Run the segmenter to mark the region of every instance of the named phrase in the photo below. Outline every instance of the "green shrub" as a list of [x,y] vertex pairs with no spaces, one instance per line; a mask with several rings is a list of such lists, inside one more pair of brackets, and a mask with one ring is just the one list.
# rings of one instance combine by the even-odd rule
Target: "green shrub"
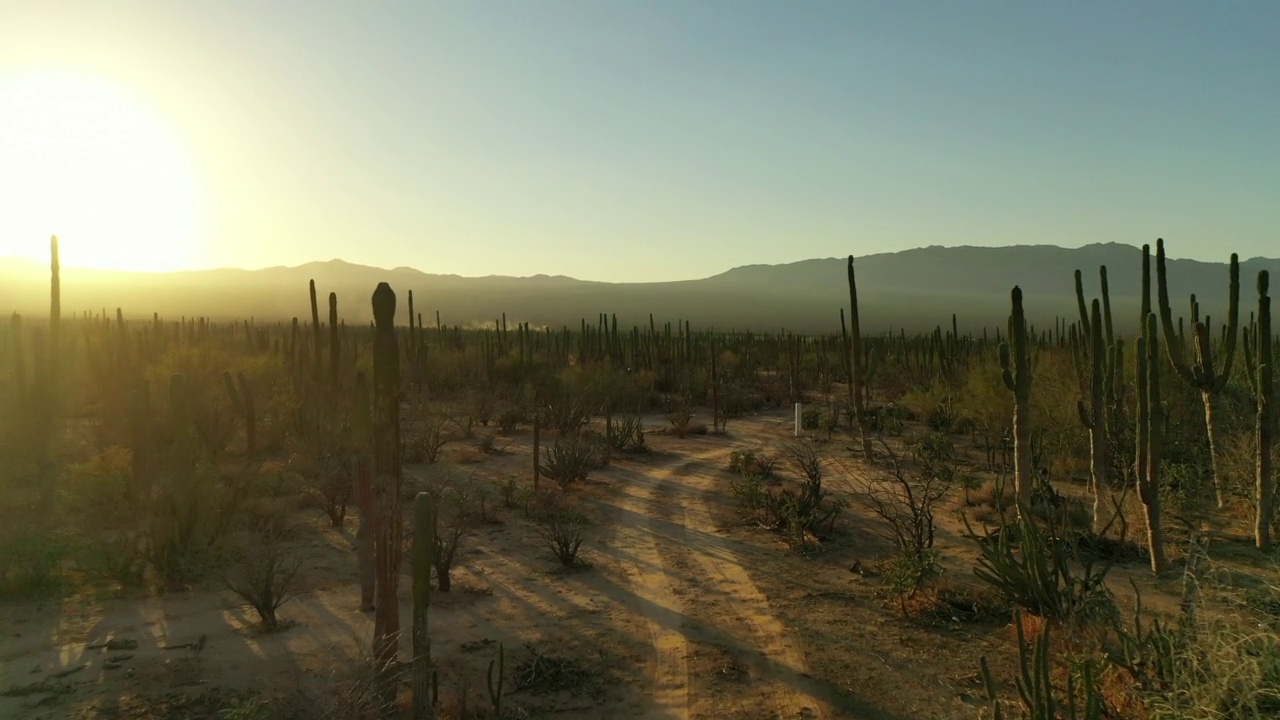
[[0,538],[0,581],[0,600],[12,600],[29,599],[45,596],[59,588],[63,580],[60,570],[62,560],[67,554],[66,544],[51,535],[38,533],[32,528],[15,527],[6,531],[5,537]]
[[728,469],[735,474],[745,477],[752,477],[766,480],[773,477],[779,461],[777,457],[768,454],[758,453],[752,450],[735,450],[730,453]]
[[1070,541],[1061,527],[1050,522],[1048,531],[1042,531],[1028,509],[1022,508],[1021,519],[1014,523],[1007,523],[984,537],[977,537],[964,519],[970,535],[976,539],[980,552],[974,574],[998,592],[1008,602],[1040,617],[1056,621],[1089,623],[1113,619],[1116,612],[1114,597],[1104,583],[1111,566],[1099,563],[1092,555],[1079,552],[1077,543]]
[[598,466],[599,460],[597,446],[588,439],[579,434],[558,437],[551,445],[543,447],[543,457],[540,466],[541,473],[554,481],[563,488],[567,487],[571,484],[585,480],[590,472]]

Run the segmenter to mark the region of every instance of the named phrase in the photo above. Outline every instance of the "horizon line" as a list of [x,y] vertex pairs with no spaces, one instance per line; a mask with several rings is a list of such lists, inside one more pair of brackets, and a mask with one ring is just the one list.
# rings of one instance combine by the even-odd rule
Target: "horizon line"
[[[735,270],[784,267],[808,262],[831,261],[844,261],[849,255],[805,258],[788,262],[772,263],[750,263],[732,266],[714,274],[703,277],[678,280],[616,281],[586,279],[560,274],[537,273],[532,275],[463,275],[456,273],[435,273],[406,265],[389,268],[337,258],[305,261],[295,265],[273,265],[257,267],[224,266],[167,270],[134,270],[99,268],[64,263],[59,266],[62,271],[71,270],[114,275],[166,276],[193,273],[239,272],[253,273],[277,270],[300,270],[312,265],[327,265],[340,264],[357,268],[390,272],[413,272],[430,277],[479,280],[493,279],[533,280],[537,279],[566,280],[575,282],[614,285],[642,285],[696,282],[715,278]],[[893,251],[879,252],[852,256],[855,260],[930,250],[1004,250],[1026,248],[1044,248],[1071,251],[1117,246],[1140,251],[1143,246],[1112,241],[1089,243],[1075,247],[1066,247],[1051,243],[1026,243],[1011,245],[925,245]],[[10,263],[27,265],[48,270],[48,263],[25,255],[0,255],[0,265]],[[1167,255],[1168,259],[1209,264],[1226,264],[1226,261],[1204,260],[1196,258]],[[1241,264],[1258,260],[1280,260],[1263,256],[1240,259]]]

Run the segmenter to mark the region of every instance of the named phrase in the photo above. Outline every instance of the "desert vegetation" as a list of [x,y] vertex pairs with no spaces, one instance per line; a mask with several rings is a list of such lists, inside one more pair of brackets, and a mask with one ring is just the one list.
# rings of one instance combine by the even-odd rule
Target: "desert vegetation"
[[[928,333],[862,333],[854,258],[847,260],[848,306],[831,308],[831,333],[696,328],[678,318],[625,328],[609,313],[557,328],[495,318],[481,326],[426,322],[409,289],[380,284],[366,297],[345,299],[310,284],[309,313],[289,322],[221,322],[62,308],[57,241],[52,242],[49,317],[14,317],[0,340],[0,614],[0,717],[281,718],[785,717],[792,718],[1264,718],[1280,716],[1280,557],[1276,550],[1270,285],[1265,270],[1244,290],[1234,254],[1224,278],[1227,318],[1202,317],[1195,295],[1182,316],[1173,309],[1162,241],[1134,267],[1099,268],[1097,298],[1076,270],[1078,316],[1034,324],[1034,293],[1011,288],[1008,324],[963,334],[953,314]],[[1142,275],[1140,316],[1112,317],[1107,272]],[[343,322],[346,303],[372,310],[373,325]]]

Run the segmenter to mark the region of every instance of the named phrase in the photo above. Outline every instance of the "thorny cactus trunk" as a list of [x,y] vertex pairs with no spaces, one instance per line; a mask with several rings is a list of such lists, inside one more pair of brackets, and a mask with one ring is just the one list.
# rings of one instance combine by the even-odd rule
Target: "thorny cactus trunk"
[[1109,464],[1106,433],[1104,397],[1104,379],[1106,368],[1103,358],[1106,349],[1103,344],[1103,328],[1100,303],[1096,298],[1092,304],[1089,320],[1089,350],[1091,357],[1090,395],[1088,404],[1082,401],[1078,405],[1079,417],[1089,433],[1090,445],[1090,486],[1093,496],[1093,528],[1096,533],[1103,527],[1101,501],[1109,486],[1108,474]]
[[246,457],[253,457],[256,452],[256,414],[254,400],[246,378],[243,372],[237,373],[238,387],[229,370],[223,372],[224,385],[230,402],[236,413],[240,415],[245,425],[246,437]]
[[329,341],[330,363],[330,387],[334,394],[335,402],[340,383],[340,367],[341,351],[338,315],[338,300],[336,292],[331,292],[328,299],[329,309]]
[[1149,312],[1137,349],[1137,440],[1135,464],[1138,495],[1143,505],[1148,533],[1148,545],[1153,573],[1159,574],[1165,569],[1159,493],[1160,430],[1162,410],[1159,389],[1159,347],[1156,316]]
[[1170,305],[1163,239],[1157,239],[1156,266],[1159,314],[1169,361],[1182,380],[1200,391],[1203,404],[1211,463],[1212,479],[1218,507],[1222,508],[1225,502],[1223,483],[1218,461],[1218,434],[1214,414],[1215,397],[1227,388],[1234,357],[1238,332],[1239,300],[1239,271],[1238,256],[1233,253],[1230,258],[1228,319],[1226,324],[1221,369],[1215,371],[1212,349],[1212,327],[1207,316],[1203,323],[1198,316],[1198,307],[1192,295],[1192,329],[1196,352],[1195,365],[1188,364],[1184,356],[1184,345],[1179,333],[1175,334]]
[[1011,292],[1012,312],[1010,316],[1008,333],[1011,343],[1002,343],[999,347],[999,357],[1004,385],[1013,392],[1015,397],[1013,422],[1014,438],[1015,488],[1019,509],[1030,508],[1033,477],[1030,417],[1030,394],[1031,378],[1028,334],[1022,302],[1022,292],[1016,285]]
[[437,517],[435,504],[429,493],[421,492],[416,495],[414,509],[413,557],[412,561],[413,583],[412,643],[413,647],[413,720],[432,720],[434,713],[431,696],[432,680],[432,667],[428,621],[428,614],[431,596],[430,573],[434,558]]
[[539,491],[541,469],[540,468],[540,444],[541,412],[536,407],[533,414],[533,436],[532,440],[533,450],[533,486],[535,493]]
[[1254,381],[1257,409],[1256,433],[1257,445],[1255,486],[1256,509],[1255,524],[1255,544],[1258,549],[1268,549],[1271,543],[1270,528],[1273,512],[1275,489],[1275,480],[1272,475],[1272,452],[1273,438],[1271,408],[1273,398],[1272,339],[1270,316],[1269,275],[1267,270],[1259,271],[1257,284],[1258,294],[1258,308],[1256,334],[1253,341],[1257,357],[1253,364],[1257,376]]
[[60,378],[59,367],[61,359],[61,335],[60,256],[57,236],[53,236],[50,243],[51,257],[51,283],[49,341],[48,361],[49,365],[47,372],[48,386],[47,391],[48,399],[52,408],[56,402]]
[[312,323],[313,374],[318,378],[322,367],[321,361],[322,353],[320,338],[321,338],[320,324],[316,285],[313,278],[309,283]]
[[849,255],[847,265],[847,275],[851,304],[850,327],[850,356],[851,381],[849,390],[854,409],[855,419],[861,437],[865,459],[869,460],[873,457],[872,442],[867,421],[865,395],[863,385],[865,381],[865,368],[861,335],[854,266],[854,257]]
[[377,590],[374,635],[374,652],[383,673],[381,690],[386,708],[393,706],[396,692],[395,669],[400,628],[398,598],[398,573],[403,521],[400,513],[401,459],[399,411],[399,357],[394,325],[396,296],[386,282],[379,284],[372,297],[373,312],[375,317],[373,403],[373,428],[375,455],[374,499],[376,520],[374,542]]
[[361,612],[367,612],[375,609],[375,563],[373,539],[377,513],[374,504],[371,464],[368,449],[372,442],[372,423],[368,383],[363,372],[356,375],[354,425],[353,429],[358,450],[354,465],[353,493],[361,513],[361,520],[356,537],[358,574],[361,588]]

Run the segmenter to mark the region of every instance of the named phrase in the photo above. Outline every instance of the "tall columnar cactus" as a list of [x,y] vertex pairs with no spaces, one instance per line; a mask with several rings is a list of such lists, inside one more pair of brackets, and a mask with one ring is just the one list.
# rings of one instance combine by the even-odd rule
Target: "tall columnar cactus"
[[1089,432],[1090,446],[1090,486],[1093,496],[1093,525],[1096,533],[1103,525],[1101,516],[1102,496],[1108,492],[1109,460],[1107,446],[1105,392],[1107,367],[1104,360],[1107,350],[1104,344],[1104,336],[1100,301],[1093,299],[1089,324],[1088,347],[1091,361],[1090,369],[1089,402],[1080,401],[1077,406],[1081,422]]
[[328,299],[329,305],[329,340],[330,362],[330,387],[336,393],[340,384],[340,370],[341,350],[338,315],[338,300],[336,292],[331,292]]
[[1215,372],[1212,330],[1208,317],[1201,323],[1195,295],[1191,296],[1193,331],[1196,353],[1195,364],[1189,364],[1185,357],[1181,333],[1175,330],[1170,306],[1163,239],[1157,239],[1156,266],[1159,312],[1168,358],[1180,378],[1201,393],[1209,446],[1213,483],[1219,509],[1224,505],[1224,488],[1217,457],[1218,453],[1217,429],[1214,412],[1215,397],[1226,389],[1229,381],[1238,334],[1239,298],[1240,285],[1238,255],[1231,254],[1229,270],[1229,309],[1223,344],[1223,355],[1220,368]]
[[1009,319],[1008,336],[1011,342],[1002,342],[999,347],[999,357],[1004,385],[1014,394],[1014,421],[1015,484],[1017,499],[1020,508],[1030,508],[1033,479],[1030,418],[1030,390],[1031,386],[1030,347],[1020,287],[1015,286],[1011,292],[1012,312]]
[[1163,406],[1160,399],[1159,384],[1160,361],[1157,322],[1154,313],[1148,313],[1136,352],[1137,426],[1135,471],[1138,494],[1143,505],[1148,533],[1148,545],[1153,573],[1159,574],[1165,569],[1159,491],[1159,471]]
[[1258,304],[1256,320],[1250,332],[1245,334],[1245,358],[1248,378],[1255,397],[1257,411],[1255,428],[1257,452],[1256,461],[1255,490],[1256,511],[1254,532],[1256,546],[1261,549],[1270,548],[1270,523],[1274,513],[1275,491],[1271,457],[1273,443],[1272,412],[1271,406],[1274,392],[1272,362],[1272,336],[1270,316],[1269,271],[1261,270],[1257,278]]
[[865,459],[869,460],[873,457],[872,443],[866,415],[865,395],[863,385],[865,381],[865,369],[861,334],[854,265],[854,257],[850,255],[847,262],[847,277],[851,304],[850,325],[850,357],[851,379],[849,390],[856,422],[861,437]]
[[375,331],[373,353],[373,432],[375,465],[374,500],[376,516],[374,541],[377,591],[374,636],[374,654],[385,673],[382,688],[383,699],[387,708],[394,704],[396,686],[393,670],[396,658],[400,631],[398,588],[403,520],[400,511],[401,471],[402,455],[399,410],[399,349],[394,327],[396,296],[390,286],[384,282],[378,285],[372,296]]
[[56,236],[52,236],[50,244],[51,260],[51,283],[49,341],[48,361],[49,365],[46,376],[48,380],[47,399],[51,404],[56,403],[60,377],[59,368],[61,361],[61,289],[59,244]]
[[377,513],[374,501],[370,452],[373,435],[369,386],[364,373],[358,373],[355,380],[355,406],[353,416],[353,434],[357,452],[353,482],[353,493],[361,513],[361,521],[356,535],[357,565],[361,588],[361,612],[367,612],[375,609],[375,580],[374,527],[377,522]]
[[246,377],[243,372],[239,372],[236,377],[237,385],[229,371],[224,371],[223,376],[224,385],[230,402],[236,413],[241,416],[245,426],[246,436],[246,457],[253,457],[256,453],[256,416],[254,399]]
[[309,281],[310,302],[311,306],[312,326],[313,363],[312,372],[317,375],[321,372],[322,364],[321,334],[316,285],[314,279]]
[[432,667],[428,617],[431,596],[430,573],[434,560],[437,513],[434,501],[429,493],[421,492],[415,496],[412,567],[413,585],[412,645],[413,649],[413,720],[432,720],[435,716],[431,697]]

